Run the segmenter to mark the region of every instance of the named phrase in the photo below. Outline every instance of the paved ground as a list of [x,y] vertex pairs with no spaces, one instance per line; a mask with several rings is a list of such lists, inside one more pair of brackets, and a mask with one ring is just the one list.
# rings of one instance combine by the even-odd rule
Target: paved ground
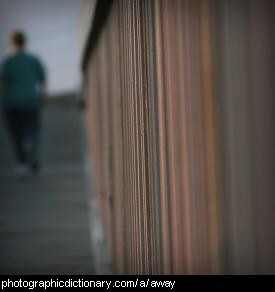
[[92,255],[92,245],[90,241],[90,232],[87,201],[87,190],[85,180],[83,151],[84,147],[84,139],[81,115],[77,109],[70,106],[51,106],[44,111],[44,126],[42,160],[44,164],[41,175],[37,177],[30,177],[23,179],[18,179],[14,174],[13,154],[7,134],[3,126],[3,120],[0,115],[0,257],[0,274],[95,274],[95,261]]

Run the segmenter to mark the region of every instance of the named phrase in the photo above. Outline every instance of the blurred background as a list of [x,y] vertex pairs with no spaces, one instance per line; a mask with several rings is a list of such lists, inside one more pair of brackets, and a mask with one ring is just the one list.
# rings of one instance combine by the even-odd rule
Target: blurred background
[[56,1],[27,0],[25,1],[15,0],[11,1],[1,0],[0,23],[1,27],[0,44],[0,58],[2,59],[6,54],[10,53],[10,43],[9,41],[11,32],[18,30],[24,31],[28,38],[28,46],[29,50],[42,58],[48,71],[48,89],[49,95],[54,95],[77,91],[80,87],[81,81],[79,65],[80,61],[80,53],[78,40],[80,27],[80,0]]
[[[19,29],[27,34],[27,51],[36,55],[44,65],[47,73],[46,96],[41,118],[41,168],[39,173],[17,176],[12,142],[5,119],[5,108],[1,111],[0,138],[0,273],[7,274],[275,274],[275,244],[274,125],[274,32],[275,6],[272,0],[25,0],[0,0],[0,60],[3,68],[5,58],[11,53],[10,34]],[[15,65],[15,75],[20,71]],[[2,86],[5,91],[5,77]]]
[[89,219],[90,186],[88,188],[85,134],[81,112],[79,106],[82,79],[80,62],[82,53],[80,40],[81,20],[81,0],[42,1],[38,0],[10,1],[0,0],[0,50],[1,70],[5,59],[14,54],[11,44],[11,34],[16,31],[21,31],[26,35],[27,41],[25,51],[37,57],[43,66],[46,74],[46,94],[43,104],[41,115],[41,146],[39,158],[41,164],[40,171],[36,175],[30,173],[21,177],[17,170],[14,147],[4,113],[3,102],[4,92],[1,92],[0,137],[1,152],[0,159],[0,274],[94,274],[96,270],[91,237],[91,226]]

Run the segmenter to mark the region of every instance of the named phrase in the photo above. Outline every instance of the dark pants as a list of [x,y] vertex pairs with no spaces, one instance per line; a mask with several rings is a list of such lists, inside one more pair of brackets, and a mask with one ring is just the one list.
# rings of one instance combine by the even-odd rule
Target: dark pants
[[5,117],[7,124],[14,146],[16,156],[18,163],[25,163],[29,161],[32,162],[37,162],[38,157],[38,153],[40,130],[40,110],[5,110]]

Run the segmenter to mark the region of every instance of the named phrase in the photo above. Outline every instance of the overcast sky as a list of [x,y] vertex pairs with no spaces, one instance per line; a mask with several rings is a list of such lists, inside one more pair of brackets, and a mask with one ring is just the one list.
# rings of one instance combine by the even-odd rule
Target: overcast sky
[[28,46],[29,50],[39,56],[44,62],[48,71],[48,85],[50,94],[56,94],[77,89],[80,83],[78,31],[79,33],[80,9],[80,0],[0,0],[0,61],[4,56],[10,52],[9,43],[9,36],[12,31],[19,29],[26,32],[29,40]]

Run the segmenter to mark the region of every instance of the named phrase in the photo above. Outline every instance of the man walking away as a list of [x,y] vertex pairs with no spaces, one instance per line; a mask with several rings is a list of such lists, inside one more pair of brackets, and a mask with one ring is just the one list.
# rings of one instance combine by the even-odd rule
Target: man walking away
[[40,127],[40,111],[42,103],[42,97],[45,91],[45,71],[40,61],[34,56],[25,51],[26,37],[22,32],[14,32],[11,37],[11,43],[14,53],[3,61],[1,67],[0,76],[2,91],[3,106],[5,119],[13,142],[17,161],[17,165],[16,169],[19,175],[26,175],[30,169],[36,173],[39,169],[39,162],[38,155]]

